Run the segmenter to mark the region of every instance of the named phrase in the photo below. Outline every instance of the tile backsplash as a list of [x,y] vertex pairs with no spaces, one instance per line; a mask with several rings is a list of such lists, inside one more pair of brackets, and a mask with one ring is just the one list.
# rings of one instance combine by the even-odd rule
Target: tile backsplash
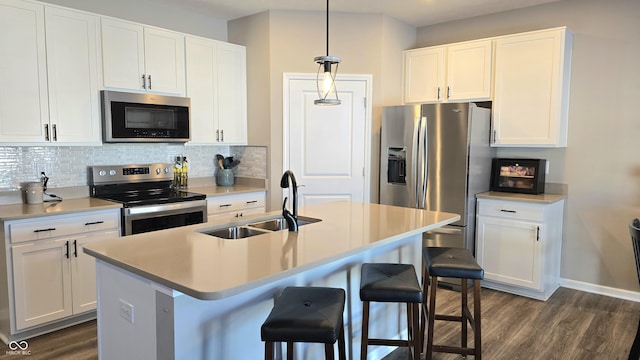
[[89,146],[0,146],[0,190],[17,190],[21,182],[39,180],[39,171],[44,170],[49,178],[49,188],[88,185],[87,167],[93,165],[132,164],[142,164],[162,162],[173,162],[177,154],[186,156],[190,165],[189,177],[206,177],[213,176],[215,172],[214,160],[216,154],[233,157],[241,162],[234,170],[237,175],[258,178],[266,178],[267,170],[266,162],[267,154],[267,147],[235,146],[189,146],[178,144],[105,144],[93,148]]

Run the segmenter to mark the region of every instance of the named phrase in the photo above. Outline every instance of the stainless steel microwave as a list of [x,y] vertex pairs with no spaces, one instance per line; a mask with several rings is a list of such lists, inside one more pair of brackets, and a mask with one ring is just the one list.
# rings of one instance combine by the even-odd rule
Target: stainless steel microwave
[[166,96],[151,94],[118,92],[114,91],[102,91],[103,141],[107,143],[130,142],[186,142],[190,140],[190,98]]

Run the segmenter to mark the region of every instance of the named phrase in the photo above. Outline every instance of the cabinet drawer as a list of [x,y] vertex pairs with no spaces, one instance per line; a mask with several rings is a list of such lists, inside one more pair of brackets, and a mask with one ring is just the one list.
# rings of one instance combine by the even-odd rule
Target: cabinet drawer
[[478,199],[478,215],[487,216],[493,216],[497,217],[515,219],[535,221],[539,222],[543,221],[544,211],[544,207],[540,205],[518,202]]
[[212,214],[237,211],[247,209],[261,207],[265,207],[265,192],[257,192],[255,193],[251,193],[227,196],[219,196],[209,197],[207,200],[207,213]]
[[94,231],[119,228],[119,221],[120,213],[117,209],[112,211],[100,212],[81,213],[72,215],[41,217],[34,219],[15,221],[8,223],[8,234],[12,243],[46,239],[74,234],[84,233]]

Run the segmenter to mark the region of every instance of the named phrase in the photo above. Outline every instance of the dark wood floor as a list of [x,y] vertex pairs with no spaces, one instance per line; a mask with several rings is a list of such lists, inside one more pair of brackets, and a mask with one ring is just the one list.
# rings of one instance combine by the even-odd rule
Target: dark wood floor
[[[627,359],[629,349],[634,337],[640,315],[640,303],[631,302],[569,289],[560,288],[547,302],[543,302],[487,289],[482,289],[482,312],[483,358],[491,360],[510,359],[535,360],[539,359],[550,360],[554,359],[597,360]],[[6,353],[10,349],[4,344],[6,351],[0,353],[0,360],[46,360],[63,359],[76,360],[97,359],[96,321],[91,321],[83,324],[28,340],[30,355],[13,355]],[[436,325],[435,337],[437,342],[454,345],[459,340],[458,327],[453,323],[441,323]],[[459,293],[444,289],[438,289],[438,307],[444,311],[457,311],[459,304]],[[383,360],[397,360],[408,358],[404,349],[398,349]],[[459,356],[448,354],[435,354],[433,359],[459,359]]]
[[[483,358],[493,360],[553,360],[603,360],[628,359],[628,351],[634,339],[640,315],[640,303],[633,302],[564,288],[559,288],[549,300],[545,302],[482,288],[482,322]],[[446,322],[436,322],[435,337],[434,343],[438,343],[455,346],[459,344],[459,324]],[[448,290],[438,289],[437,308],[447,312],[459,311],[459,293]],[[398,349],[383,360],[394,360],[407,359],[406,350]],[[434,360],[460,359],[459,355],[438,353],[433,356]]]

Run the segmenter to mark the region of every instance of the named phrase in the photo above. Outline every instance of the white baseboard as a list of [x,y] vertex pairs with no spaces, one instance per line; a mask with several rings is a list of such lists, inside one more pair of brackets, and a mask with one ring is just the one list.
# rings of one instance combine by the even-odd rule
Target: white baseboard
[[605,286],[597,285],[589,283],[568,279],[560,278],[560,286],[573,289],[606,296],[637,302],[640,302],[640,293],[632,291],[619,289]]

